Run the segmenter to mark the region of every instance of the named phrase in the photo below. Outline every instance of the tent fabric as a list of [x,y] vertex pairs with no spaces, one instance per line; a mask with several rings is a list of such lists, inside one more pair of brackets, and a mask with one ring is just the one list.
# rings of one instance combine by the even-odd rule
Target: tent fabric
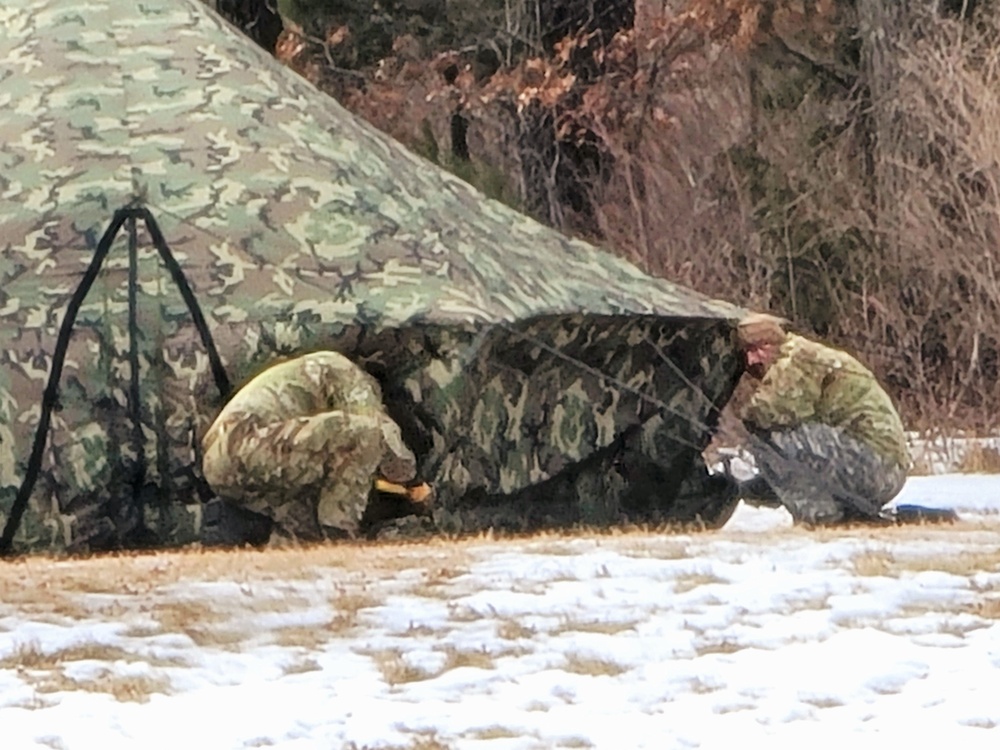
[[[703,403],[725,399],[735,367],[726,333],[742,310],[648,275],[609,253],[563,236],[480,194],[401,147],[268,56],[197,0],[147,0],[126,4],[102,0],[7,0],[0,9],[0,488],[0,522],[5,520],[22,483],[61,324],[102,239],[112,245],[73,323],[39,479],[16,543],[21,550],[184,540],[195,536],[200,522],[198,440],[221,402],[207,349],[153,234],[161,233],[198,302],[229,378],[236,384],[279,354],[326,347],[353,355],[385,380],[412,424],[435,472],[446,464],[447,424],[421,427],[414,411],[435,422],[434,399],[447,411],[442,372],[469,367],[486,341],[525,348],[525,331],[578,340],[599,328],[566,323],[599,318],[702,321],[715,361],[694,365],[699,393],[691,418],[703,419]],[[155,225],[129,218],[115,237],[105,235],[117,212],[137,209],[155,220]],[[505,492],[535,480],[519,475],[483,490]],[[614,357],[620,342],[593,348],[590,355]],[[474,393],[484,382],[466,374],[461,379]],[[637,406],[626,421],[644,421]],[[678,327],[670,336],[695,337]]]

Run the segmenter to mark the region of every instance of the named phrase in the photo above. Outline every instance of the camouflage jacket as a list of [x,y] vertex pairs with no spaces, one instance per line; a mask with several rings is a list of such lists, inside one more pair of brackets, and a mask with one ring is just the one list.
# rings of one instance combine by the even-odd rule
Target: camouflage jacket
[[851,355],[791,333],[753,395],[742,410],[741,417],[748,426],[765,430],[795,427],[807,422],[820,422],[844,429],[848,434],[869,445],[881,455],[908,468],[910,461],[902,422],[889,396],[879,384],[874,375]]
[[356,417],[370,417],[382,434],[383,456],[379,471],[393,481],[406,481],[413,476],[415,469],[414,456],[402,441],[398,427],[384,411],[380,387],[375,379],[344,356],[331,351],[319,351],[270,366],[243,386],[225,406],[206,435],[204,443],[205,453],[209,453],[210,443],[225,434],[238,436],[245,429],[338,410]]

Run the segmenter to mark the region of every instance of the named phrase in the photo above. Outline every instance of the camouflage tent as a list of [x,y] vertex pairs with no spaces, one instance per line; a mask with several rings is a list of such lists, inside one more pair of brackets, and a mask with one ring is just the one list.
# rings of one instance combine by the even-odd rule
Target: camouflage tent
[[3,550],[100,548],[114,545],[181,543],[198,537],[206,491],[198,469],[198,442],[232,385],[283,353],[330,347],[350,355],[383,381],[388,404],[420,458],[422,476],[438,486],[440,524],[534,523],[693,515],[679,500],[693,477],[719,403],[730,395],[738,369],[729,334],[737,309],[645,275],[609,254],[563,237],[492,201],[408,152],[268,57],[196,0],[89,1],[7,0],[0,9],[0,515]]

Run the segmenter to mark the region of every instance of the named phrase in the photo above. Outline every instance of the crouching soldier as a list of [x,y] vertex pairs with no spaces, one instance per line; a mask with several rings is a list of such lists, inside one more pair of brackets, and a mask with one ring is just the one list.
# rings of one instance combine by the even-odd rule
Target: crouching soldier
[[737,341],[745,356],[748,373],[760,382],[740,415],[750,435],[748,446],[763,479],[798,524],[821,525],[853,521],[870,521],[882,518],[882,508],[902,490],[910,461],[903,426],[890,398],[867,368],[847,353],[786,332],[783,319],[764,314],[752,314],[739,323]]
[[271,543],[287,540],[309,541],[356,536],[372,489],[403,495],[417,509],[430,502],[430,488],[425,484],[410,486],[416,474],[416,459],[402,439],[398,425],[385,413],[380,388],[375,379],[340,354],[322,350],[271,366],[248,382],[226,405],[203,438],[203,474],[210,487],[225,502],[272,519]]

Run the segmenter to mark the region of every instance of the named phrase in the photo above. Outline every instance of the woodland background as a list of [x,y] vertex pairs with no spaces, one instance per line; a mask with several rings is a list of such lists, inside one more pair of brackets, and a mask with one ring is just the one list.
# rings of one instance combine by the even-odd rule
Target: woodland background
[[490,195],[561,230],[615,250],[648,271],[745,306],[784,314],[801,329],[849,349],[871,365],[901,405],[907,423],[918,430],[990,432],[997,427],[1000,398],[1000,256],[1000,0],[206,0],[275,55],[363,118]]

